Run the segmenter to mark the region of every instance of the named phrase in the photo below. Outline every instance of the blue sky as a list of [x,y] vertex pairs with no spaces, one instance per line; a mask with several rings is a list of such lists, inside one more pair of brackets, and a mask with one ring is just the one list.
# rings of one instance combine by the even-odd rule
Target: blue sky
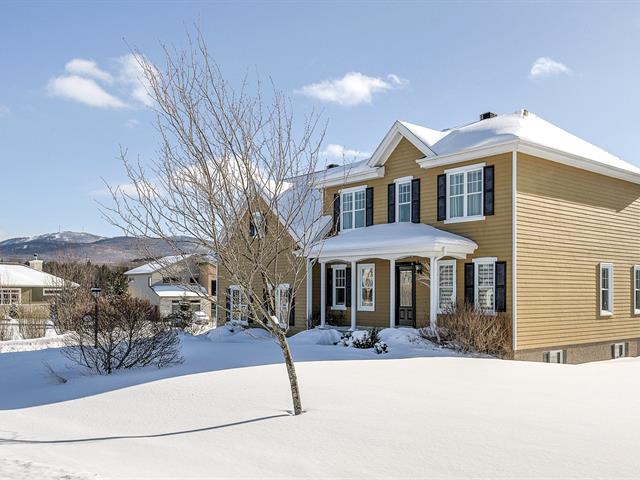
[[145,162],[154,156],[157,141],[150,116],[125,59],[133,45],[153,61],[159,58],[161,42],[181,47],[197,23],[229,80],[238,81],[248,69],[273,78],[277,87],[291,93],[297,108],[320,110],[327,121],[327,161],[343,147],[350,154],[372,152],[394,120],[400,119],[439,129],[474,121],[482,111],[511,112],[523,107],[635,164],[640,164],[638,143],[640,58],[640,3],[520,3],[316,2],[297,5],[292,2],[134,2],[5,2],[0,3],[0,180],[3,202],[0,238],[66,230],[82,230],[104,235],[119,233],[102,219],[95,200],[104,200],[102,178],[113,184],[126,181],[118,156],[120,145]]

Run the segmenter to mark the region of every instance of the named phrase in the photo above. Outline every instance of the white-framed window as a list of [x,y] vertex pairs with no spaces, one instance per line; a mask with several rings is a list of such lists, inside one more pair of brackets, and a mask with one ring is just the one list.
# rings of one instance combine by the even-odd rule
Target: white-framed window
[[287,326],[289,320],[290,298],[289,291],[290,287],[289,284],[280,284],[276,287],[275,294],[275,307],[276,311],[275,314],[281,326]]
[[640,315],[640,265],[635,265],[633,268],[633,283],[634,305],[634,312],[636,315]]
[[375,311],[375,264],[360,264],[357,266],[358,274],[358,311]]
[[351,230],[353,229],[365,227],[366,203],[366,185],[355,189],[343,190],[341,193],[341,219],[340,230]]
[[252,212],[252,223],[253,227],[251,233],[254,238],[259,238],[264,237],[265,233],[265,222],[264,215],[260,212]]
[[332,267],[333,283],[332,281],[333,289],[332,295],[333,301],[332,309],[341,310],[346,308],[346,265],[333,265]]
[[544,352],[543,356],[543,360],[548,363],[556,363],[561,364],[565,363],[564,352],[563,350],[553,350],[548,352]]
[[601,263],[599,270],[600,274],[599,283],[599,291],[600,313],[601,316],[608,316],[613,315],[614,310],[613,301],[613,265],[610,263]]
[[230,293],[230,319],[233,321],[247,321],[249,316],[248,305],[248,297],[240,285],[233,285],[229,287]]
[[456,260],[444,260],[439,262],[438,263],[438,309],[439,313],[445,313],[451,310],[456,304]]
[[0,288],[0,304],[4,305],[19,304],[21,303],[21,290],[18,288]]
[[469,166],[456,168],[445,171],[447,178],[446,223],[452,223],[462,221],[468,221],[484,219],[483,212],[483,174],[485,163]]
[[475,268],[475,280],[474,278],[475,291],[474,295],[475,299],[476,307],[486,313],[492,314],[495,313],[495,268],[496,258],[491,257],[489,258],[478,258],[473,260]]
[[411,222],[411,202],[412,196],[411,183],[412,177],[406,177],[395,180],[396,199],[396,222]]
[[617,358],[627,357],[626,348],[626,344],[624,343],[616,343],[612,345],[612,358],[616,359]]
[[43,295],[44,297],[57,296],[61,294],[62,290],[61,288],[43,288]]

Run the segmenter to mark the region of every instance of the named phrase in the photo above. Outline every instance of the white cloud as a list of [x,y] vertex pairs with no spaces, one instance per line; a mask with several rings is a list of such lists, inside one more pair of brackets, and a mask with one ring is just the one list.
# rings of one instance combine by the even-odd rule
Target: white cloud
[[65,66],[65,70],[70,74],[93,78],[110,84],[113,82],[113,78],[111,74],[99,68],[95,61],[76,58],[69,61]]
[[140,122],[136,119],[129,119],[123,124],[128,128],[134,128],[140,124]]
[[120,66],[118,81],[127,86],[130,90],[131,97],[138,102],[146,106],[151,106],[154,102],[147,92],[149,91],[149,85],[147,79],[145,78],[143,69],[138,60],[134,54],[128,54],[119,58],[118,62]]
[[353,149],[348,149],[341,145],[337,144],[329,144],[320,152],[321,156],[332,159],[358,159],[370,157],[370,153]]
[[107,92],[92,79],[82,77],[75,75],[67,76],[55,77],[49,80],[47,87],[47,91],[49,95],[68,99],[93,107],[104,108],[122,108],[127,106],[123,101]]
[[7,116],[10,114],[10,110],[8,106],[1,104],[0,105],[0,118],[6,116]]
[[540,57],[532,65],[529,76],[533,79],[534,78],[545,77],[562,74],[567,74],[571,73],[571,69],[564,64],[556,61],[548,57]]
[[409,82],[401,78],[394,74],[389,74],[386,79],[375,77],[371,77],[358,72],[351,72],[339,79],[332,79],[304,86],[295,92],[326,102],[336,103],[343,106],[353,106],[365,103],[370,104],[374,94],[381,93],[404,86]]

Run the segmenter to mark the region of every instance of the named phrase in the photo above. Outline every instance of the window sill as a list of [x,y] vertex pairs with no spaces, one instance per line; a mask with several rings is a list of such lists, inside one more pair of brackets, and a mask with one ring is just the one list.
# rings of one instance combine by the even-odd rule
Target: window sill
[[331,306],[330,309],[332,310],[336,310],[343,311],[347,309],[347,307],[345,306],[341,306],[337,305],[339,306]]
[[634,311],[634,315],[640,315],[640,309],[635,309]]
[[362,312],[373,312],[375,311],[375,307],[358,307],[357,311]]
[[613,312],[605,311],[600,311],[600,316],[603,317],[611,317],[613,316]]
[[480,221],[485,220],[486,217],[483,215],[475,215],[477,216],[462,217],[458,217],[444,220],[443,224],[451,224],[468,222],[475,221]]

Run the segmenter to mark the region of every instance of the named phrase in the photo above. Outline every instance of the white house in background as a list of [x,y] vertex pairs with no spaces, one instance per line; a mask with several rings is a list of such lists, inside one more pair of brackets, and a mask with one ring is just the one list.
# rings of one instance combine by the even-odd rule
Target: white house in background
[[217,268],[215,259],[209,255],[190,254],[190,255],[167,256],[132,269],[124,273],[128,277],[129,293],[134,297],[146,299],[153,305],[157,306],[161,316],[166,316],[177,311],[186,301],[189,305],[192,312],[200,311],[204,312],[211,318],[215,318],[215,307],[211,300],[215,301],[217,289]]
[[74,283],[42,271],[43,263],[35,254],[33,259],[26,265],[18,263],[0,263],[0,305],[30,305],[47,304],[52,297],[58,294],[64,286],[79,286]]

